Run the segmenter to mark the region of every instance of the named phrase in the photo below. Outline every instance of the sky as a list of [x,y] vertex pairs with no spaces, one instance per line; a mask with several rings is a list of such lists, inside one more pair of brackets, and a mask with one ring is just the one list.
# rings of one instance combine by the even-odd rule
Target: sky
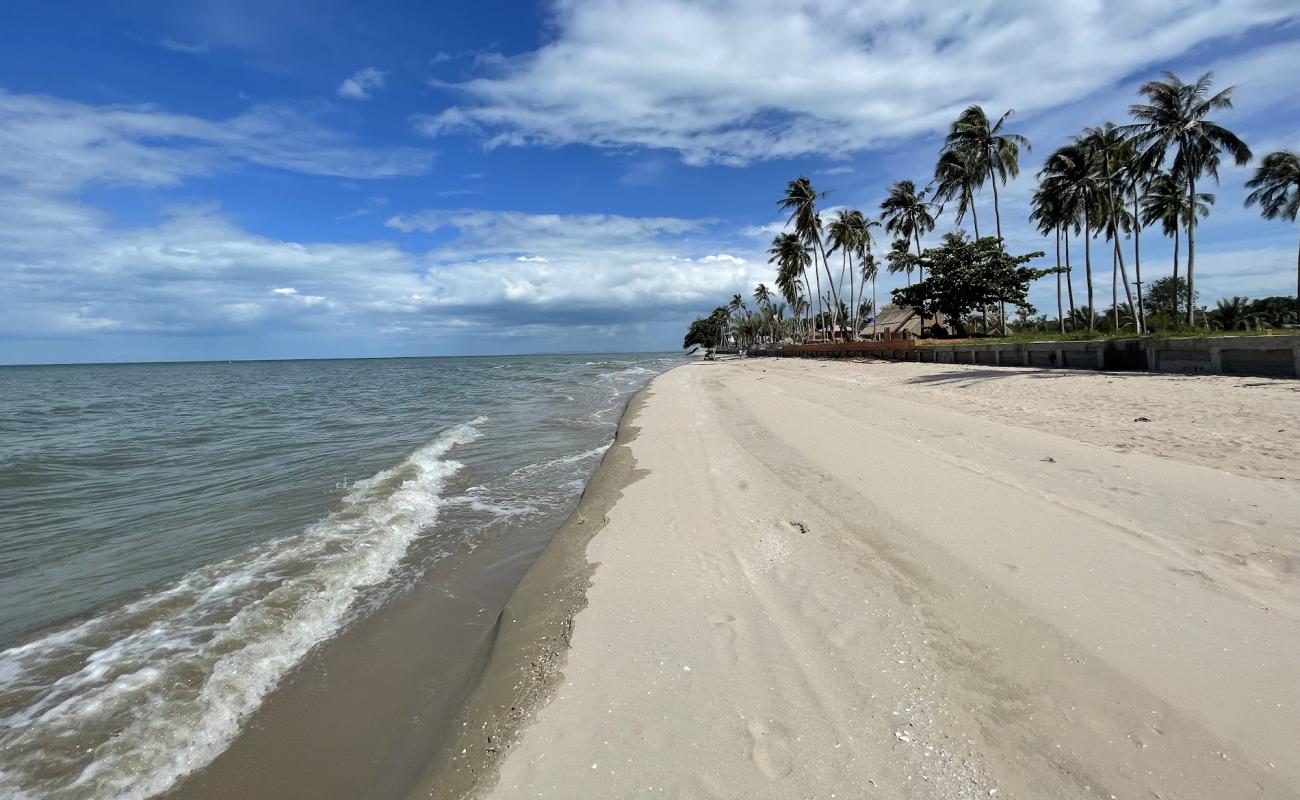
[[[875,215],[888,186],[901,178],[928,182],[945,128],[963,107],[977,102],[994,114],[1015,109],[1008,127],[1032,140],[1020,176],[1000,192],[1004,234],[1014,252],[1052,250],[1027,224],[1027,204],[1042,157],[1085,126],[1124,121],[1139,85],[1169,68],[1187,80],[1213,69],[1216,86],[1236,85],[1235,108],[1218,117],[1256,151],[1300,150],[1300,9],[1293,0],[1074,2],[893,0],[790,3],[783,0],[598,0],[344,3],[331,0],[118,0],[59,3],[8,0],[0,37],[0,363],[398,356],[676,349],[690,320],[774,277],[765,250],[783,222],[775,205],[789,179],[807,174],[832,207],[856,207]],[[1212,216],[1198,229],[1197,275],[1202,300],[1293,293],[1298,230],[1242,207],[1250,168],[1226,167]],[[1171,269],[1171,242],[1152,229],[1141,239],[1145,279]],[[1037,284],[1030,298],[1043,312],[1055,313],[1054,282]],[[988,187],[978,198],[982,226],[993,218]],[[897,279],[879,281],[882,303]],[[944,216],[930,242],[955,224]]]

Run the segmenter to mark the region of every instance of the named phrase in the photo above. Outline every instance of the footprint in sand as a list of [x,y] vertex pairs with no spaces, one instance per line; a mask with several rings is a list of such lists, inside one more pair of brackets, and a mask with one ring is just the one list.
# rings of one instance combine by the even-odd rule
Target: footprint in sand
[[788,775],[793,770],[788,731],[780,723],[753,721],[747,725],[752,742],[749,756],[762,774],[770,780],[777,781]]
[[738,661],[738,656],[735,645],[737,634],[736,625],[736,617],[730,614],[709,618],[714,630],[713,639],[715,657],[719,663],[725,666],[734,666]]

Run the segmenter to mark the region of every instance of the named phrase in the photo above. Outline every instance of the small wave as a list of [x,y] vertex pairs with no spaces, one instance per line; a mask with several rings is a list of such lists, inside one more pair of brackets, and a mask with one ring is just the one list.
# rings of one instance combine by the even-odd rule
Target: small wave
[[127,800],[155,795],[215,758],[238,733],[242,721],[313,647],[337,633],[360,590],[386,580],[416,537],[437,519],[444,482],[462,465],[444,457],[455,445],[473,442],[486,418],[480,417],[446,431],[393,468],[352,484],[339,509],[295,536],[268,541],[237,556],[192,571],[168,587],[73,626],[50,633],[0,653],[0,796],[57,800],[112,797]]

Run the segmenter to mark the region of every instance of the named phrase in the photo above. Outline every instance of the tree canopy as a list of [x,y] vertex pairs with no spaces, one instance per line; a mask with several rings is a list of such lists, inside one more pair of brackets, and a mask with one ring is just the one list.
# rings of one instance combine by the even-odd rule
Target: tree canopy
[[916,309],[920,313],[929,317],[941,312],[955,325],[971,312],[994,303],[1009,303],[1031,315],[1035,310],[1028,300],[1029,285],[1034,281],[1055,271],[1024,266],[1029,262],[1044,255],[1042,251],[1018,255],[1010,255],[995,236],[972,240],[959,231],[945,235],[941,246],[924,250],[920,256],[906,255],[929,273],[926,279],[892,291],[895,304]]

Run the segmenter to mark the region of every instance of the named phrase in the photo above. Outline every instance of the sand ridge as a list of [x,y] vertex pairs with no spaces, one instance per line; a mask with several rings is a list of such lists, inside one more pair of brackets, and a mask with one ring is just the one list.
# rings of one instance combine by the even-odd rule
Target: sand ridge
[[[637,420],[643,434],[628,447],[645,477],[626,487],[586,552],[595,567],[585,609],[577,615],[561,685],[501,764],[491,797],[1299,797],[1300,611],[1293,571],[1300,558],[1300,498],[1291,479],[1296,461],[1267,448],[1278,419],[1300,419],[1300,397],[1285,380],[1251,396],[1252,422],[1211,425],[1228,411],[1215,405],[1231,387],[1131,375],[1139,388],[1107,389],[1114,377],[1091,372],[1058,384],[1028,376],[981,380],[952,366],[821,363],[759,360],[687,365],[657,378]],[[1152,420],[1177,413],[1154,446],[1121,447],[1119,426],[1102,423],[1131,414],[1138,397]],[[1071,423],[1056,415],[1052,392],[1083,392],[1091,402]]]

